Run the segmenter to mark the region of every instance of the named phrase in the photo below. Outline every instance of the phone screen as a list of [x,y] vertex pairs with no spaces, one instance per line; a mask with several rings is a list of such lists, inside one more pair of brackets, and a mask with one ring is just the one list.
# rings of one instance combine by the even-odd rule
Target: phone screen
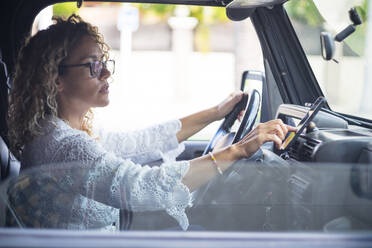
[[280,150],[284,150],[288,148],[293,142],[293,141],[297,139],[300,134],[302,133],[312,120],[321,108],[323,104],[325,101],[324,97],[319,97],[314,103],[307,113],[305,115],[297,126],[297,132],[289,132],[287,135],[280,148]]

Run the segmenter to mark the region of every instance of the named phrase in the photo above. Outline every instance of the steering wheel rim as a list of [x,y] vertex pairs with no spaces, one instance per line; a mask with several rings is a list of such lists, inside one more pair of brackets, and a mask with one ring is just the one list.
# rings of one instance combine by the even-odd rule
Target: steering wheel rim
[[214,147],[220,138],[224,137],[227,133],[229,133],[231,128],[238,116],[241,111],[246,109],[248,101],[248,95],[244,94],[242,99],[235,105],[233,109],[230,113],[226,115],[224,120],[221,124],[217,130],[217,131],[209,142],[202,155],[206,155],[207,154],[214,149]]
[[233,144],[239,141],[243,138],[252,130],[256,120],[259,111],[260,105],[260,93],[256,90],[255,89],[251,91],[250,96],[249,102],[246,107],[244,116],[243,117],[240,125],[234,137],[234,139],[232,143]]
[[[241,110],[245,109],[245,113],[243,117],[240,125],[237,131],[234,136],[231,145],[237,142],[241,139],[252,130],[254,124],[259,111],[260,103],[260,93],[255,89],[250,92],[249,96],[249,103],[248,100],[246,104]],[[218,140],[230,132],[231,127],[237,118],[240,110],[236,111],[236,108],[242,107],[237,105],[241,103],[237,103],[231,112],[227,115],[215,134],[209,142],[206,148],[203,153],[204,156],[213,150]],[[231,116],[234,118],[231,120],[227,120],[234,111],[238,113],[235,116]],[[242,99],[243,104],[244,106],[244,99]]]
[[[254,124],[258,114],[260,105],[260,93],[254,89],[249,95],[249,100],[244,108],[245,112],[238,130],[235,134],[231,144],[234,144],[240,140],[253,129]],[[203,153],[205,155],[212,151],[219,138],[221,138],[227,134],[231,134],[230,131],[232,125],[235,121],[239,115],[236,115],[230,125],[226,126],[227,116],[218,129],[216,133],[210,141]],[[213,179],[205,185],[196,190],[193,194],[193,198],[194,206],[198,205],[203,198],[205,194],[208,190],[214,179]],[[228,170],[224,172],[224,175],[228,175],[230,172]],[[238,107],[242,107],[238,104],[234,108],[233,112]]]

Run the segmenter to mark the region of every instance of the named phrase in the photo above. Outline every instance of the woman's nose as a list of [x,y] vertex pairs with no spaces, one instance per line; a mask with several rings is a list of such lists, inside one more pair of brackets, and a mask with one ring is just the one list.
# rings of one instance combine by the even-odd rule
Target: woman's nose
[[100,74],[99,79],[106,79],[111,76],[111,72],[105,67],[103,67]]

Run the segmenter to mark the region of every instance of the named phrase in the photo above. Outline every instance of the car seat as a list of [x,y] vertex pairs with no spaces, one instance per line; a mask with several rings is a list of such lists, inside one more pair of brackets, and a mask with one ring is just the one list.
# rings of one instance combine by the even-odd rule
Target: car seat
[[7,195],[8,186],[12,180],[18,177],[20,169],[20,163],[9,150],[8,147],[2,137],[0,135],[0,167],[1,165],[0,175],[0,226],[6,226],[10,218],[14,217],[15,223],[17,223],[17,226],[22,226],[18,220],[16,215],[8,201],[8,193]]
[[0,164],[1,168],[0,173],[0,182],[1,182],[10,177],[14,177],[18,176],[20,168],[20,163],[9,150],[5,140],[4,135],[7,133],[5,120],[7,108],[3,107],[8,105],[7,98],[8,100],[8,94],[10,87],[10,79],[7,68],[6,64],[2,58],[2,52],[0,48],[0,88],[2,88],[5,84],[7,91],[4,97],[1,90],[0,89],[1,95],[0,94],[2,105],[1,111],[1,116],[3,123],[1,123],[0,144]]
[[6,195],[7,188],[7,184],[11,178],[15,178],[19,175],[20,167],[20,163],[10,151],[2,135],[5,135],[6,131],[6,125],[5,121],[7,101],[7,97],[9,89],[10,78],[8,74],[6,63],[2,59],[2,53],[0,48],[0,87],[1,89],[5,86],[7,90],[1,90],[0,99],[2,108],[0,110],[1,118],[3,123],[1,123],[0,148],[0,181],[1,185],[0,190],[0,226],[4,226],[7,213],[7,193]]

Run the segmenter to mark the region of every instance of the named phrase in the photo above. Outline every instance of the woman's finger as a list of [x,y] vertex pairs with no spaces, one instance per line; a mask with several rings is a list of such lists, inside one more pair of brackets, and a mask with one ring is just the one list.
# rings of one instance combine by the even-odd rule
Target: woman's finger
[[277,148],[277,149],[281,149],[280,148],[282,144],[282,139],[281,139],[275,134],[269,134],[269,140],[267,141],[273,141],[275,144]]
[[245,110],[242,110],[239,114],[237,119],[241,122],[241,118],[244,116],[245,112]]
[[[272,120],[265,123],[264,123],[266,127],[270,129],[273,125],[280,125],[281,129],[281,132],[278,131],[278,133],[279,137],[284,139],[288,132],[297,132],[297,127],[294,127],[283,123],[282,120],[278,119],[274,120]],[[280,134],[283,133],[284,137]]]
[[257,127],[258,132],[265,133],[277,134],[278,137],[284,139],[286,134],[286,131],[282,129],[282,127],[280,121],[276,120],[270,120],[272,121],[267,121],[269,122],[259,124]]
[[280,147],[282,143],[282,141],[276,134],[270,133],[265,133],[260,135],[259,134],[258,138],[260,145],[260,146],[265,143],[270,141],[274,142],[277,148],[281,148]]
[[241,91],[237,91],[239,92],[235,92],[233,96],[235,104],[239,102],[242,98],[243,96],[243,92]]
[[277,124],[278,125],[274,125],[273,128],[274,134],[275,134],[282,140],[286,139],[285,138],[285,133],[287,132],[283,130],[281,125]]
[[279,120],[279,124],[281,127],[283,131],[284,135],[285,137],[288,132],[288,130],[287,125],[282,122],[282,120]]
[[291,132],[296,132],[299,130],[297,129],[299,128],[295,127],[289,125],[286,125],[288,131]]
[[226,116],[242,98],[243,97],[243,93],[242,91],[238,91],[238,92],[231,93],[226,99],[219,104],[217,106],[217,113],[216,120],[218,120]]

